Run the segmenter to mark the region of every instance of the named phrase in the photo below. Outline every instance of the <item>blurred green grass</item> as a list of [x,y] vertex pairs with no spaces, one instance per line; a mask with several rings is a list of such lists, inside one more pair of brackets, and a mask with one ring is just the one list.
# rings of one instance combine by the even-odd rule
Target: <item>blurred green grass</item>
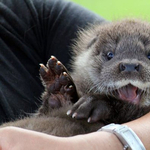
[[127,17],[141,18],[142,19],[150,20],[150,0],[71,0],[89,9],[98,14],[106,19],[110,20],[114,20]]

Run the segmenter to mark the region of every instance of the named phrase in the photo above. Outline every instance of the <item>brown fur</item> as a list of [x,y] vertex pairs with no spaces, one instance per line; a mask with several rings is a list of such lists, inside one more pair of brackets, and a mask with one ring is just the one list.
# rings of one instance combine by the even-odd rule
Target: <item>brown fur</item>
[[[73,47],[73,61],[72,65],[73,71],[71,74],[78,92],[79,101],[74,105],[70,104],[70,102],[65,103],[66,97],[61,92],[53,95],[48,92],[48,87],[42,97],[43,104],[36,115],[18,121],[5,124],[1,127],[11,125],[55,135],[62,136],[69,136],[86,133],[98,130],[103,124],[99,121],[107,123],[113,122],[120,123],[132,120],[141,116],[150,111],[150,61],[147,56],[150,52],[150,24],[144,21],[134,20],[124,20],[122,21],[109,23],[101,25],[94,25],[86,30],[80,31],[75,44]],[[136,105],[118,98],[118,93],[115,91],[129,84],[132,84],[137,87],[142,91],[140,102]],[[53,109],[49,106],[49,95],[63,102],[62,107]],[[132,64],[138,64],[138,69],[131,71],[125,71],[127,72],[120,71],[120,65],[125,63]],[[85,118],[97,123],[90,124],[83,120],[75,120],[65,114],[70,108],[72,111],[71,115],[78,119]],[[111,51],[115,56],[110,60],[107,59],[107,53]],[[67,97],[68,102],[71,97]],[[51,82],[46,83],[51,85]],[[44,70],[42,74],[45,74]]]
[[[79,32],[79,37],[74,46],[74,52],[72,64],[73,71],[72,76],[76,85],[78,91],[80,91],[80,97],[86,93],[100,93],[103,91],[97,91],[99,87],[103,86],[105,95],[108,87],[103,84],[107,85],[112,82],[114,83],[118,81],[127,80],[134,80],[141,81],[144,86],[145,83],[149,84],[147,88],[148,103],[150,103],[149,97],[150,95],[149,91],[150,85],[150,61],[147,56],[150,52],[150,25],[148,22],[139,20],[129,19],[124,20],[110,23],[108,23],[103,25],[99,25],[93,26],[88,29],[84,31]],[[136,63],[140,63],[143,67],[140,74],[133,73],[135,75],[123,74],[119,73],[119,67],[118,67],[121,62],[128,62],[132,60]],[[110,51],[115,52],[115,56],[111,61],[106,60],[105,55]],[[144,95],[141,105],[147,99],[146,95]],[[94,39],[94,43],[89,47],[89,43]],[[116,88],[118,87],[113,87]]]
[[83,134],[95,131],[99,129],[103,124],[101,123],[89,124],[85,121],[81,120],[81,121],[74,120],[66,115],[67,110],[72,106],[65,106],[63,108],[55,109],[50,113],[46,115],[36,114],[33,116],[16,121],[3,124],[1,127],[12,126],[20,127],[25,129],[32,130],[45,133],[52,135],[60,136],[65,137],[81,134]]

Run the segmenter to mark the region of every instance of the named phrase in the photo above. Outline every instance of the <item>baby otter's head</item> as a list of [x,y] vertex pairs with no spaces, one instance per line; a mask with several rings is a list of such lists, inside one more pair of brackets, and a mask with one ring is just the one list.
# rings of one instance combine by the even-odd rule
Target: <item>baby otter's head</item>
[[146,106],[150,105],[150,24],[146,22],[135,20],[124,20],[117,22],[110,23],[103,25],[97,26],[94,28],[84,32],[80,36],[79,40],[77,43],[76,49],[75,68],[79,68],[77,67],[80,66],[81,75],[86,74],[84,80],[88,79],[87,83],[90,83],[90,87],[88,92],[101,93],[108,95],[114,96],[118,99],[130,102],[134,104],[138,104],[142,106]]

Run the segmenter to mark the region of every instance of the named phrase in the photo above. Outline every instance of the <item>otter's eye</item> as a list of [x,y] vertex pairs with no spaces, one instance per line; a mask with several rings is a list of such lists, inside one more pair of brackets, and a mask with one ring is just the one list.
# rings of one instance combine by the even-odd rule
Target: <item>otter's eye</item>
[[113,52],[108,52],[107,55],[107,59],[109,60],[113,58],[114,56]]
[[147,57],[150,61],[150,52]]

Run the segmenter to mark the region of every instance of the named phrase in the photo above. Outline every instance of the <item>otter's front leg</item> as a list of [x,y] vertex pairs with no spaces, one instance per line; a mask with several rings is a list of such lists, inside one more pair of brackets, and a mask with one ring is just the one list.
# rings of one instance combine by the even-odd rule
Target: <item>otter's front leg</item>
[[71,103],[75,103],[78,99],[78,94],[77,96],[76,88],[72,79],[64,65],[59,61],[58,61],[56,57],[52,56],[51,57],[48,61],[46,67],[44,64],[40,64],[40,76],[45,89],[43,93],[41,98],[43,102],[42,106],[41,107],[38,112],[39,112],[40,116],[42,114],[47,114],[52,111],[50,110],[56,109],[62,107]]
[[82,96],[73,106],[72,109],[67,112],[67,114],[73,118],[78,119],[88,119],[86,120],[90,123],[101,121],[105,123],[105,124],[114,123],[124,123],[138,118],[149,112],[150,108],[150,107],[141,107],[137,105],[120,100],[110,96],[111,97],[105,96],[107,95],[91,94],[90,94]]
[[[102,95],[96,94],[89,94],[82,96],[78,101],[78,102],[74,104],[73,108],[67,112],[67,115],[72,116],[72,118],[79,119],[88,119],[86,120],[90,123],[100,121],[104,121],[108,119],[112,114],[113,116],[112,107],[110,103],[109,103],[110,101],[108,97]],[[113,101],[113,98],[112,99]]]

